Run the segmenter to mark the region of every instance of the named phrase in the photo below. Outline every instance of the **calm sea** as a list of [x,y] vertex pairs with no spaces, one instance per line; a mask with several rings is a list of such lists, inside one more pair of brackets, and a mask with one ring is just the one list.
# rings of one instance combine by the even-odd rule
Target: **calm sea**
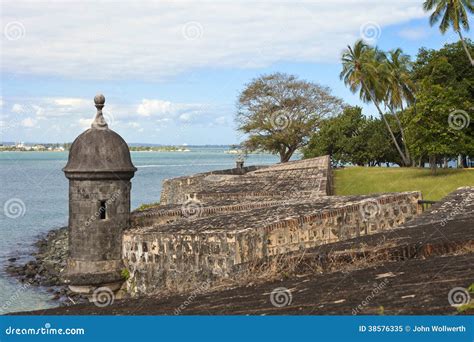
[[[20,254],[27,256],[32,249],[31,245],[38,237],[52,229],[66,225],[68,212],[68,182],[61,170],[67,162],[67,152],[1,152],[0,158],[0,314],[14,311],[40,309],[55,306],[55,302],[51,300],[51,295],[41,288],[25,288],[17,281],[8,276],[3,270],[9,256]],[[234,167],[236,155],[224,154],[224,148],[191,148],[191,152],[132,152],[132,159],[138,170],[132,180],[132,209],[143,203],[157,202],[159,198],[163,179],[207,171]],[[277,162],[277,157],[266,154],[253,154],[247,158],[245,165],[268,164]]]

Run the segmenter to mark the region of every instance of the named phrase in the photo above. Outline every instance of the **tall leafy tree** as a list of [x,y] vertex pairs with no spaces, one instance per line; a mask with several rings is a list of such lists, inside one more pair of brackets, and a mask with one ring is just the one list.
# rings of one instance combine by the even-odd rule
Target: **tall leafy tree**
[[353,93],[359,92],[360,98],[366,102],[372,102],[375,106],[390,135],[391,139],[401,158],[404,166],[410,166],[410,157],[407,148],[398,141],[381,107],[381,103],[392,103],[386,98],[391,94],[388,90],[390,75],[390,69],[385,54],[371,47],[361,40],[358,40],[353,47],[349,46],[344,51],[342,57],[342,69],[340,77]]
[[[407,135],[413,156],[419,160],[424,160],[428,157],[433,168],[443,158],[454,159],[460,154],[465,162],[466,156],[474,156],[474,126],[471,121],[474,108],[474,69],[465,60],[464,49],[461,42],[447,44],[439,50],[421,48],[413,65],[412,76],[417,85],[416,98],[416,112],[414,106],[407,109],[408,115],[401,118],[407,130]],[[470,41],[466,41],[471,49],[474,47]]]
[[327,154],[331,155],[333,163],[337,165],[349,163],[361,166],[366,165],[371,166],[380,165],[383,163],[393,163],[400,164],[400,159],[393,145],[381,119],[364,116],[360,107],[355,107],[347,106],[341,114],[335,117],[324,120],[317,132],[314,133],[308,144],[303,150],[304,157],[308,158]]
[[[434,83],[428,78],[421,81],[417,104],[417,112],[411,113],[409,122],[407,126],[407,133],[411,143],[414,157],[421,159],[428,157],[432,169],[434,172],[437,163],[445,158],[449,159],[453,159],[460,155],[471,155],[474,151],[474,137],[472,134],[472,129],[468,125],[468,112],[463,110],[457,110],[454,108],[468,108],[472,103],[467,99],[465,91],[455,87],[442,85]],[[452,117],[453,113],[457,119],[452,123]],[[439,61],[440,66],[445,62]]]
[[329,88],[313,83],[299,79],[295,76],[282,73],[276,73],[268,75],[263,75],[251,81],[241,93],[238,100],[236,120],[239,130],[248,136],[243,144],[246,150],[264,150],[280,155],[280,162],[288,162],[296,150],[306,145],[311,135],[319,126],[323,118],[332,116],[341,112],[343,108],[342,100],[332,95]]
[[462,30],[469,31],[469,26],[468,13],[474,14],[474,0],[426,0],[423,5],[425,11],[433,11],[429,20],[431,26],[433,26],[440,21],[439,29],[443,34],[451,27],[459,36],[466,54],[467,54],[472,67],[474,65],[474,60],[471,55],[470,51],[462,34]]

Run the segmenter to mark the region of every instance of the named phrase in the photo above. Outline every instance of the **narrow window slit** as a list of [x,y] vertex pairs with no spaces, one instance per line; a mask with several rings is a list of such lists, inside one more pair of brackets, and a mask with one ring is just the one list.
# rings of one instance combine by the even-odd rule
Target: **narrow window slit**
[[100,214],[99,218],[102,220],[107,218],[107,212],[106,214],[107,209],[106,202],[108,201],[104,200],[101,200],[100,203],[99,214]]

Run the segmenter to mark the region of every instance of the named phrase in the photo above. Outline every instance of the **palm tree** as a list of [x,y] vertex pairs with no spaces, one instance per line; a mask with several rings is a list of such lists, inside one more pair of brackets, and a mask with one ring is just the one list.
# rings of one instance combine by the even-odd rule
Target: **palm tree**
[[474,66],[474,61],[470,53],[462,34],[462,29],[468,31],[469,29],[468,13],[474,13],[474,0],[426,0],[423,5],[424,11],[429,11],[434,10],[430,17],[429,21],[431,26],[435,25],[440,20],[441,20],[439,28],[443,34],[447,31],[450,26],[452,26],[453,30],[458,33],[465,51],[472,66]]
[[386,57],[386,61],[388,70],[387,85],[387,100],[388,106],[394,109],[399,109],[404,110],[404,103],[411,104],[415,101],[415,84],[411,78],[411,64],[410,57],[403,53],[402,49],[398,48],[397,49],[390,51]]
[[377,109],[388,130],[392,140],[400,156],[404,166],[410,165],[410,159],[401,148],[380,106],[383,101],[387,99],[387,88],[388,70],[384,54],[368,45],[361,40],[358,40],[353,47],[349,46],[344,51],[342,57],[342,64],[343,68],[340,74],[340,77],[353,93],[359,92],[360,98],[366,102],[372,102]]
[[407,144],[404,129],[401,123],[397,110],[404,111],[404,102],[408,105],[415,103],[415,84],[412,80],[410,75],[411,65],[410,57],[403,53],[402,49],[398,48],[391,51],[385,57],[386,77],[382,78],[382,80],[386,88],[386,95],[384,102],[390,110],[396,121],[400,131],[406,157],[411,160]]

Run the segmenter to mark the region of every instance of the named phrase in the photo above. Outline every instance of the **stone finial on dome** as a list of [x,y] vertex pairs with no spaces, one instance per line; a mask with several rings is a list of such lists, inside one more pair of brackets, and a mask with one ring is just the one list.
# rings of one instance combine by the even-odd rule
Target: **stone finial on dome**
[[105,102],[105,98],[103,94],[97,94],[94,98],[95,106],[97,109],[97,113],[95,118],[91,126],[92,128],[97,129],[106,129],[109,127],[108,126],[103,115],[102,110],[104,106]]

